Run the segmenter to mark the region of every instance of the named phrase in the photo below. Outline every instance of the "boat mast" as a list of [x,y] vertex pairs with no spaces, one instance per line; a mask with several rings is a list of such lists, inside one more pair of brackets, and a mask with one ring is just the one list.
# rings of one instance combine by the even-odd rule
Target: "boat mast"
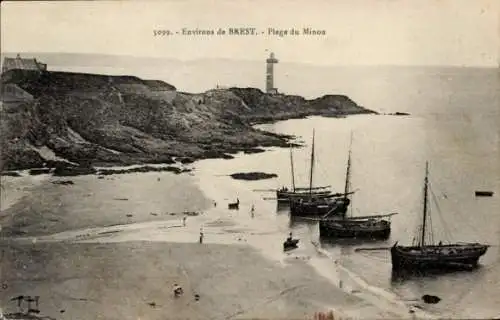
[[420,247],[424,247],[425,243],[425,239],[426,225],[427,216],[428,188],[428,161],[426,161],[425,175],[424,186],[424,193],[423,214],[423,220],[422,225],[421,240]]
[[[350,185],[351,165],[351,159],[352,141],[353,135],[351,131],[349,150],[348,155],[347,167],[346,172],[345,184],[344,193],[344,200],[347,200],[348,198],[349,189]],[[351,202],[350,209],[350,214],[348,215],[352,216],[352,209],[353,207]]]
[[352,132],[351,131],[350,144],[349,149],[347,166],[345,183],[344,196],[344,198],[347,198],[347,195],[349,191],[350,180],[350,176],[351,158],[352,140],[353,134],[352,136]]
[[290,153],[291,169],[291,174],[292,184],[292,188],[293,192],[297,191],[295,189],[294,170],[293,158],[292,151],[292,144],[290,144]]
[[315,135],[315,131],[313,128],[312,143],[311,154],[310,173],[310,182],[309,189],[310,197],[312,200],[312,190],[313,176],[314,158],[314,141]]

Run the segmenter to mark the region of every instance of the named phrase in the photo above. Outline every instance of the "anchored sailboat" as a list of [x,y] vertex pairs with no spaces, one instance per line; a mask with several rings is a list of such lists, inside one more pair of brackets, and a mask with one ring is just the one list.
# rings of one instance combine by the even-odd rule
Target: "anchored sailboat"
[[312,194],[313,196],[318,198],[325,197],[329,197],[332,193],[330,189],[331,186],[323,186],[311,188],[309,187],[295,187],[295,179],[293,157],[292,148],[290,145],[290,154],[291,176],[292,181],[291,190],[286,187],[276,190],[276,197],[278,202],[290,202],[290,199],[298,199],[308,197]]
[[394,271],[407,270],[413,270],[417,269],[423,271],[438,269],[441,271],[453,269],[471,269],[477,266],[479,258],[485,254],[489,246],[481,243],[462,243],[442,244],[441,241],[438,245],[426,243],[426,232],[433,230],[428,230],[427,226],[428,206],[428,191],[429,187],[428,172],[428,162],[426,162],[426,168],[424,184],[424,196],[422,226],[418,245],[406,246],[398,245],[397,241],[391,249],[392,268]]
[[311,215],[339,214],[345,214],[346,211],[349,204],[349,199],[345,197],[345,193],[339,193],[323,195],[318,195],[314,193],[313,180],[314,167],[315,159],[314,160],[315,150],[314,130],[313,128],[312,145],[311,152],[310,169],[309,192],[300,197],[290,197],[290,211],[292,215],[304,216]]
[[[343,214],[332,218],[323,217],[319,222],[319,227],[320,237],[325,238],[354,238],[377,239],[386,239],[390,236],[391,228],[391,223],[389,219],[383,219],[398,213],[393,213],[382,215],[376,215],[352,217],[353,216],[347,217],[346,213]],[[349,203],[350,199],[348,198],[350,186],[351,164],[352,134],[348,157],[344,193],[345,203]]]

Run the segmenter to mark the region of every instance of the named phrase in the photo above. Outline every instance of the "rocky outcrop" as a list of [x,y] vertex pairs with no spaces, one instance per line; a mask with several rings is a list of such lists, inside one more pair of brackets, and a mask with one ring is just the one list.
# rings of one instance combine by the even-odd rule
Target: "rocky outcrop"
[[246,173],[235,173],[230,175],[233,179],[242,180],[259,180],[275,178],[279,175],[273,173],[257,172],[248,172]]
[[251,124],[315,115],[334,116],[373,112],[358,106],[345,95],[328,95],[312,100],[290,95],[269,95],[255,88],[235,88],[211,90],[198,94],[177,92],[174,86],[158,80],[144,80],[130,76],[114,76],[59,72],[22,72],[11,70],[2,75],[2,85],[13,85],[34,98],[14,104],[3,105],[0,123],[2,170],[48,167],[46,158],[39,153],[39,148],[48,148],[57,156],[72,163],[59,163],[57,171],[67,175],[62,167],[75,171],[91,172],[92,165],[125,165],[149,163],[174,163],[174,157],[188,162],[205,158],[233,158],[230,154],[240,151],[259,152],[258,146],[287,146],[289,137],[254,129]]

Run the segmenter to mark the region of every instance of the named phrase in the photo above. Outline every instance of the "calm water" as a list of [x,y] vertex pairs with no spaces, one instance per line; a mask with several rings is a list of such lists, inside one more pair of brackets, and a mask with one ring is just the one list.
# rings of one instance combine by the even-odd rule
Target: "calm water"
[[[443,302],[425,309],[444,316],[459,317],[491,317],[500,315],[500,248],[500,204],[498,196],[491,198],[474,198],[474,190],[482,189],[500,192],[499,122],[499,75],[489,70],[473,70],[469,73],[463,70],[432,70],[429,74],[421,71],[413,75],[409,74],[391,80],[386,74],[373,90],[365,90],[363,101],[371,100],[391,111],[402,110],[413,114],[407,117],[373,116],[356,116],[340,119],[311,118],[304,120],[293,120],[260,126],[260,128],[281,133],[294,134],[307,143],[307,147],[294,151],[296,184],[304,185],[308,184],[310,143],[313,127],[316,131],[317,168],[314,177],[315,185],[331,185],[339,191],[343,188],[350,132],[353,132],[352,188],[358,189],[353,198],[353,215],[398,212],[392,219],[392,236],[387,242],[374,246],[387,246],[395,242],[410,243],[421,219],[422,205],[422,191],[425,161],[430,161],[430,179],[436,202],[431,205],[432,221],[435,241],[478,241],[493,244],[481,261],[483,266],[475,272],[391,281],[390,256],[388,252],[353,252],[358,245],[321,244],[346,267],[360,277],[363,286],[373,285],[385,289],[381,295],[395,293],[402,299],[415,299],[424,294],[436,294],[443,298]],[[243,156],[231,161],[203,161],[198,165],[199,175],[228,174],[240,171],[261,171],[278,173],[279,179],[254,182],[236,182],[227,177],[212,177],[211,183],[218,186],[209,195],[228,198],[241,197],[244,206],[254,203],[266,226],[274,222],[283,236],[290,227],[302,242],[319,242],[317,224],[290,223],[287,210],[281,210],[273,217],[277,205],[271,200],[256,200],[274,195],[249,190],[273,188],[290,184],[289,150],[274,150],[263,154]],[[301,249],[307,254],[314,255],[314,247],[305,243]],[[265,247],[264,239],[260,246]]]
[[[443,299],[439,304],[425,307],[428,312],[444,316],[467,318],[500,316],[500,197],[500,143],[498,129],[500,125],[500,79],[497,71],[489,69],[400,69],[390,70],[373,68],[369,70],[351,69],[333,70],[312,68],[288,70],[289,77],[281,80],[288,91],[313,96],[328,92],[342,92],[366,107],[383,112],[408,111],[412,116],[354,116],[342,119],[313,118],[287,121],[258,126],[264,130],[295,135],[308,145],[294,151],[296,184],[308,184],[310,142],[312,129],[316,129],[317,165],[314,177],[315,185],[331,185],[338,191],[343,189],[350,133],[353,133],[352,188],[357,190],[353,198],[352,213],[358,215],[398,212],[392,219],[392,234],[389,240],[375,246],[388,246],[395,242],[410,243],[417,227],[422,209],[422,189],[425,161],[430,161],[431,184],[440,210],[434,204],[431,209],[436,240],[479,241],[493,244],[482,260],[482,267],[474,272],[392,281],[389,252],[353,252],[360,244],[319,244],[328,252],[328,258],[320,257],[316,248],[318,241],[318,225],[290,221],[287,210],[278,210],[272,194],[252,190],[273,188],[291,184],[289,151],[285,149],[272,149],[265,153],[239,156],[232,160],[205,160],[194,164],[195,170],[193,177],[208,198],[220,204],[199,217],[189,217],[190,234],[174,229],[150,229],[155,222],[147,222],[142,233],[140,223],[128,233],[116,234],[113,241],[143,240],[160,241],[194,241],[202,225],[208,242],[230,243],[244,241],[260,250],[271,259],[283,259],[281,243],[290,229],[301,239],[300,247],[294,254],[307,257],[320,273],[333,282],[342,279],[344,288],[359,289],[369,293],[365,298],[378,305],[419,298],[422,294],[436,294]],[[169,190],[174,182],[164,185],[169,173],[116,175],[110,180],[99,180],[94,177],[77,177],[74,188],[51,188],[45,192],[39,188],[33,193],[40,196],[25,199],[17,206],[46,212],[61,210],[61,202],[74,215],[102,212],[122,216],[122,212],[134,212],[134,218],[121,217],[127,223],[153,212],[188,210],[181,204],[172,205],[172,197],[166,197],[158,190]],[[227,174],[250,171],[262,171],[279,174],[277,179],[250,182],[233,180]],[[495,197],[478,199],[473,196],[476,189],[495,190]],[[237,197],[242,201],[238,212],[225,210],[226,204]],[[176,188],[176,198],[190,199],[192,190],[183,195],[183,189]],[[294,74],[311,80],[296,83]],[[127,203],[113,200],[115,196],[128,197]],[[135,191],[137,186],[147,183],[148,190]],[[81,197],[92,192],[104,195],[97,197]],[[336,260],[346,269],[338,270],[332,260]],[[249,214],[252,204],[256,208],[254,218]],[[204,199],[198,199],[200,208],[205,205]]]

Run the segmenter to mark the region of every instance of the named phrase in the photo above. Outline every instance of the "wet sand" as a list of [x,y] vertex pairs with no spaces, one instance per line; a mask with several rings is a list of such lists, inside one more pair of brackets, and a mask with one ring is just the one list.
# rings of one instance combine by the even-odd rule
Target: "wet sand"
[[[9,301],[12,296],[23,295],[40,296],[41,315],[64,319],[243,319],[257,318],[278,319],[304,319],[318,311],[334,308],[350,313],[367,307],[362,300],[325,283],[311,268],[301,261],[285,266],[267,260],[253,250],[245,246],[237,246],[202,244],[183,244],[140,242],[126,242],[109,244],[43,243],[2,245],[2,284],[5,289],[0,292],[0,302],[6,314],[17,311],[16,303]],[[175,283],[183,287],[184,295],[178,299],[173,297],[172,290]],[[194,299],[195,293],[200,295],[199,302]],[[383,314],[374,314],[378,319]]]
[[[149,221],[181,219],[185,212],[200,212],[212,204],[192,182],[188,175],[176,175],[166,172],[152,172],[131,174],[111,175],[101,179],[94,175],[61,178],[47,175],[20,177],[3,177],[2,208],[0,212],[0,223],[4,236],[11,235],[17,236],[50,234],[63,231],[91,227],[118,225]],[[52,184],[60,181],[73,181],[72,185]]]
[[[185,228],[179,216],[163,215],[151,216],[150,212],[164,210],[168,212],[202,208],[209,203],[189,176],[176,176],[165,172],[157,181],[157,173],[151,174],[114,175],[110,180],[99,180],[94,176],[72,178],[74,185],[67,186],[51,184],[52,178],[33,188],[30,193],[2,212],[4,230],[14,226],[23,231],[14,240],[4,236],[0,241],[1,257],[1,281],[4,289],[0,291],[0,306],[6,314],[18,311],[16,303],[9,301],[13,296],[23,295],[40,296],[41,315],[63,319],[308,319],[319,311],[335,310],[337,316],[360,318],[403,318],[411,316],[403,309],[379,305],[379,300],[369,300],[358,290],[332,283],[331,273],[336,272],[333,262],[328,258],[311,257],[300,249],[289,255],[283,253],[280,246],[281,232],[265,226],[267,219],[259,211],[254,219],[246,216],[245,210],[231,213],[224,209],[224,201],[197,217],[189,217]],[[183,297],[175,300],[171,292],[176,282],[186,290]],[[206,239],[203,244],[197,243],[200,227],[203,227]],[[89,193],[93,194],[88,202],[78,198]],[[318,272],[318,264],[323,266],[325,276]],[[128,197],[129,200],[114,200],[116,196]],[[266,251],[257,249],[264,240]],[[123,215],[128,212],[136,213],[130,218]],[[195,301],[194,294],[200,294],[200,301]],[[313,246],[303,239],[305,248]],[[133,190],[139,184],[142,190]]]

